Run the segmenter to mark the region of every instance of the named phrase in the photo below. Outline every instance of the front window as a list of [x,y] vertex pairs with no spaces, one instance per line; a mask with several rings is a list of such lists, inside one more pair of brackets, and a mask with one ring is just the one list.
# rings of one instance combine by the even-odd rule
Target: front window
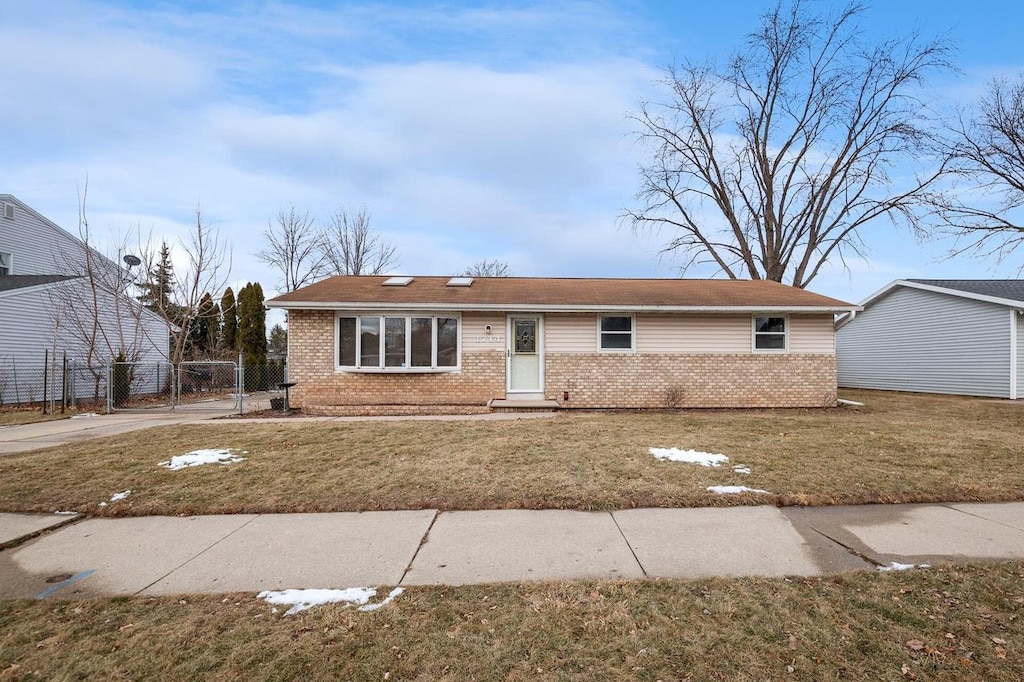
[[601,316],[600,321],[600,350],[632,350],[634,346],[634,339],[633,316]]
[[754,317],[754,350],[787,350],[787,321],[785,317]]
[[394,370],[411,369],[455,368],[459,366],[459,319],[455,317],[424,317],[373,315],[373,316],[338,317],[338,363],[339,367]]
[[0,252],[0,276],[9,275],[11,274],[11,267],[12,257],[10,253]]

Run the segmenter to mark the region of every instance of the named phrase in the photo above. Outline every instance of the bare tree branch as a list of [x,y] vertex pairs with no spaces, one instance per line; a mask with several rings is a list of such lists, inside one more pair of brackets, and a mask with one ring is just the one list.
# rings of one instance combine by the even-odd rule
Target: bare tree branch
[[475,277],[511,277],[513,273],[510,265],[504,261],[483,259],[475,263],[460,273],[460,276]]
[[339,208],[331,218],[325,229],[324,247],[326,256],[334,273],[340,275],[377,275],[397,265],[396,244],[387,241],[370,227],[370,214],[364,207],[351,217],[345,209]]
[[307,212],[301,213],[293,206],[286,210],[282,209],[268,225],[263,235],[267,247],[257,252],[256,256],[258,260],[278,270],[282,276],[279,289],[284,292],[291,292],[322,277],[330,269],[330,262],[324,248],[324,234],[315,224],[315,219]]
[[640,139],[652,146],[652,160],[641,169],[640,207],[622,215],[637,230],[668,230],[672,235],[664,250],[681,255],[685,266],[709,262],[727,276],[787,281],[801,288],[812,282],[827,262],[865,253],[858,231],[882,216],[918,229],[929,212],[925,199],[946,167],[928,168],[920,176],[895,187],[890,172],[899,164],[927,162],[936,146],[925,104],[915,95],[929,73],[949,69],[948,46],[942,41],[922,42],[915,34],[868,45],[857,24],[864,8],[852,3],[830,16],[812,14],[802,0],[780,4],[762,18],[761,27],[725,65],[691,64],[668,67],[663,84],[672,96],[664,103],[644,103],[634,119],[640,124]]
[[948,150],[949,162],[959,181],[954,191],[935,197],[934,204],[945,234],[955,237],[949,256],[967,254],[999,264],[1024,244],[1024,228],[1018,211],[1024,206],[1024,74],[1014,84],[1002,78],[991,81],[985,94],[970,113],[961,115],[951,131],[952,137]]

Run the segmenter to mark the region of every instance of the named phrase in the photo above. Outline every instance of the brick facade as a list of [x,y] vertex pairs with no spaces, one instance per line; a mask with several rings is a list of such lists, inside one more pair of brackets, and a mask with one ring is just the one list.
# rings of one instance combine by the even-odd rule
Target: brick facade
[[504,398],[505,354],[497,351],[463,352],[461,359],[461,370],[457,372],[425,373],[335,372],[335,313],[328,311],[310,311],[294,310],[289,313],[289,379],[297,384],[291,391],[291,404],[309,411],[327,414],[364,414],[456,412],[476,411],[469,408],[483,408],[491,398]]
[[[545,395],[567,408],[762,407],[820,407],[836,404],[836,360],[832,353],[667,354],[549,353],[545,355]],[[291,310],[289,314],[289,378],[297,384],[292,391],[292,404],[313,412],[328,414],[417,414],[438,412],[470,412],[482,409],[491,398],[505,398],[505,349],[463,351],[460,371],[440,373],[348,373],[335,371],[335,314],[330,311]],[[562,399],[567,390],[569,401]]]
[[[836,362],[833,354],[604,354],[550,353],[545,356],[545,393],[567,408],[763,407],[815,407],[834,406],[836,399]],[[569,392],[569,400],[564,402],[563,393]]]

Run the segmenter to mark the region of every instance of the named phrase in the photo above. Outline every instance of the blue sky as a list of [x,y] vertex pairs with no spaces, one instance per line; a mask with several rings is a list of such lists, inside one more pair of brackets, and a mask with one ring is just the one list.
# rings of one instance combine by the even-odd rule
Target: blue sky
[[[266,223],[279,209],[294,205],[324,219],[338,206],[370,210],[374,227],[398,244],[400,273],[449,275],[482,258],[505,260],[523,276],[677,276],[679,263],[658,253],[668,235],[635,236],[617,220],[638,187],[637,164],[643,160],[629,117],[643,99],[658,99],[659,67],[674,60],[720,59],[737,46],[771,2],[507,2],[483,3],[392,2],[79,2],[0,0],[0,67],[6,92],[0,114],[4,153],[0,157],[0,192],[11,193],[73,232],[77,226],[77,191],[88,176],[90,221],[98,235],[134,228],[172,242],[185,233],[197,202],[233,247],[233,282],[257,280],[273,291],[277,276],[253,258]],[[953,103],[973,100],[992,76],[1014,76],[1024,68],[1018,33],[1024,22],[1024,6],[1018,3],[904,0],[877,3],[867,11],[865,29],[883,35],[914,29],[953,40],[959,72],[933,84],[937,96]],[[882,221],[863,233],[870,259],[828,269],[809,288],[855,302],[898,277],[1014,277],[1024,256],[998,267],[968,259],[942,261],[948,243],[924,243]]]

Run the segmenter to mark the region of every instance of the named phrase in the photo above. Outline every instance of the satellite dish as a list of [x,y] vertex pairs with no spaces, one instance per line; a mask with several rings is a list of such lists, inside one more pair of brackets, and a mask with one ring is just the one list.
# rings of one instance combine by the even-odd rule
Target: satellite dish
[[132,267],[137,266],[141,264],[141,259],[133,254],[128,254],[123,256],[123,260],[129,268]]

